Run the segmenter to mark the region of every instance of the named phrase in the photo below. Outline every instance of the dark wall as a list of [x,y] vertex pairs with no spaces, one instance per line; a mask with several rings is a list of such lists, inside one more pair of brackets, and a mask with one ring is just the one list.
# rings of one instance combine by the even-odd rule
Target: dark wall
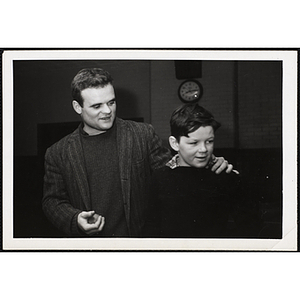
[[137,118],[142,117],[146,122],[150,122],[150,113],[149,106],[150,100],[149,83],[149,74],[150,68],[149,61],[71,61],[57,61],[53,60],[35,61],[14,61],[14,149],[15,155],[22,156],[26,156],[37,155],[37,124],[50,123],[74,122],[80,120],[79,116],[74,112],[71,104],[72,100],[70,86],[72,79],[80,69],[87,67],[102,67],[110,72],[114,79],[117,100],[119,99],[117,108],[119,116],[125,118]]
[[261,62],[254,61],[250,62],[239,62],[237,71],[238,89],[237,93],[239,126],[239,147],[244,149],[277,148],[281,148],[282,144],[282,69],[282,61],[275,62],[265,61]]
[[[14,155],[23,156],[37,155],[37,130],[38,124],[49,123],[75,122],[80,120],[71,105],[70,83],[75,74],[83,67],[100,66],[110,71],[113,77],[118,101],[118,116],[126,118],[143,118],[145,122],[152,123],[161,138],[167,140],[169,133],[169,119],[172,112],[175,108],[182,104],[177,95],[178,87],[184,79],[176,79],[175,61],[126,61],[122,60],[92,61],[59,61],[46,60],[42,61],[14,61]],[[269,62],[265,61],[203,61],[202,66],[201,78],[196,78],[202,83],[204,91],[203,96],[199,103],[212,112],[217,120],[222,123],[216,142],[216,147],[225,148],[237,147],[246,149],[275,148],[281,148],[281,129],[282,69],[282,63],[278,61]]]

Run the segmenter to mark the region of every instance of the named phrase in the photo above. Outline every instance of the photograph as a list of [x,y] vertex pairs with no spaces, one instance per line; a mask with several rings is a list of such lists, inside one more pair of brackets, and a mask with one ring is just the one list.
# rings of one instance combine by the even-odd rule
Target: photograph
[[297,93],[298,51],[291,49],[237,49],[233,50],[219,49],[210,50],[198,49],[77,49],[72,50],[54,49],[32,49],[4,50],[2,54],[3,104],[3,250],[68,251],[297,251],[298,240],[297,215]]

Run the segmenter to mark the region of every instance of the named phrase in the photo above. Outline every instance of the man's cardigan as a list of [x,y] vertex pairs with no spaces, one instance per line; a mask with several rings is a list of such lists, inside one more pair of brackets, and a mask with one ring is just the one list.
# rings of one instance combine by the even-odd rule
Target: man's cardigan
[[[77,236],[81,234],[77,226],[76,217],[82,210],[86,211],[93,210],[90,197],[89,186],[80,135],[78,127],[74,132],[59,141],[46,150],[45,161],[44,192],[42,203],[43,211],[50,221],[59,229],[69,236]],[[143,123],[132,122],[116,118],[117,132],[117,144],[119,159],[120,176],[123,198],[123,202],[126,219],[129,230],[129,236],[138,237],[140,234],[145,221],[145,215],[148,204],[149,196],[150,178],[152,171],[161,167],[169,160],[171,155],[169,150],[162,147],[162,143],[151,125]]]

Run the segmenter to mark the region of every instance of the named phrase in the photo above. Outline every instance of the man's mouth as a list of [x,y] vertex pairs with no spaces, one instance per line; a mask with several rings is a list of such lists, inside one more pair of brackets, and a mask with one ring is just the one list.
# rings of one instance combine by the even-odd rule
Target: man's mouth
[[107,121],[111,119],[111,116],[105,116],[107,117],[103,117],[99,118],[100,120]]

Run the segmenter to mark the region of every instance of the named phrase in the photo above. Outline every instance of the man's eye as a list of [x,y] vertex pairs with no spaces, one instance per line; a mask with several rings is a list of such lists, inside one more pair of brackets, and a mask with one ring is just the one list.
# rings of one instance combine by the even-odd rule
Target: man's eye
[[114,105],[116,103],[115,99],[114,101],[111,101],[107,104],[110,106]]
[[210,144],[214,142],[214,140],[211,140],[207,141],[208,144]]

